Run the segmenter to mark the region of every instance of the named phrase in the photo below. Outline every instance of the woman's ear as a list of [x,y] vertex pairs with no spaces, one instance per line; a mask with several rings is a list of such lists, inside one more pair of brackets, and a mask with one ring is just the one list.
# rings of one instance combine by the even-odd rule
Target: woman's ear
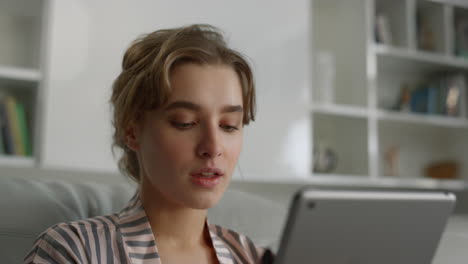
[[139,136],[138,126],[134,123],[133,123],[127,128],[126,133],[126,144],[128,148],[134,151],[136,151],[139,149],[140,145],[138,140]]

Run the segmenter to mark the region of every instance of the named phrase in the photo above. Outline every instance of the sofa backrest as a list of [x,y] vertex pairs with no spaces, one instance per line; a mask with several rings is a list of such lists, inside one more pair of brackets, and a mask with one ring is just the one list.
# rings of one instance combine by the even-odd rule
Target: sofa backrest
[[[135,192],[135,186],[128,183],[119,183],[111,184],[92,182],[76,182],[0,176],[0,208],[1,212],[0,225],[0,255],[1,263],[22,263],[24,257],[30,249],[36,237],[47,228],[57,223],[73,221],[120,211]],[[285,210],[262,197],[237,190],[228,190],[217,206],[209,210],[209,222],[229,228],[245,234],[252,238],[258,245],[275,247],[280,233],[285,214]]]
[[89,183],[75,183],[60,181],[27,179],[23,178],[12,178],[1,176],[0,181],[0,208],[1,212],[0,225],[0,255],[3,263],[22,263],[23,258],[30,248],[36,237],[47,228],[59,222],[66,222],[118,211],[128,200],[135,190],[128,184],[118,184],[110,185]]

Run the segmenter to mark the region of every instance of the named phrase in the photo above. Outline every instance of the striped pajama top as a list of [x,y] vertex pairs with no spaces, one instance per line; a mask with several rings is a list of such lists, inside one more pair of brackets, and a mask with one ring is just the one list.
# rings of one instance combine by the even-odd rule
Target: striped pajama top
[[[51,227],[39,235],[28,255],[24,258],[24,263],[96,263],[101,264],[120,263],[143,264],[161,264],[152,230],[140,199],[138,191],[125,208],[118,213],[67,223],[61,223]],[[213,248],[214,248],[219,264],[235,264],[260,263],[264,250],[256,247],[248,237],[216,225],[211,225],[207,223]]]

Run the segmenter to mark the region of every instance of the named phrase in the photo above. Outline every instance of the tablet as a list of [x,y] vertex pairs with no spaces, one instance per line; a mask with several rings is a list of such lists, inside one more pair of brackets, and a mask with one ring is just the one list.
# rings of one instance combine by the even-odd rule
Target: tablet
[[309,189],[300,191],[294,196],[283,233],[275,264],[284,264],[289,263],[300,264],[304,263],[325,264],[427,264],[431,263],[448,218],[452,211],[455,203],[455,195],[445,192],[361,191],[339,190],[319,190]]

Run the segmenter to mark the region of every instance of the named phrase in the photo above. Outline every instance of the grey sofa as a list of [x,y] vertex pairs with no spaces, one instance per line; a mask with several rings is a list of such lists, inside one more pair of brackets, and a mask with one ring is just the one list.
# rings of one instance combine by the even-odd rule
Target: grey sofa
[[[75,182],[56,180],[42,180],[0,176],[0,208],[1,212],[0,225],[0,263],[4,264],[15,263],[22,263],[23,258],[31,247],[34,240],[42,231],[56,223],[77,220],[118,211],[126,204],[135,190],[135,185],[123,183],[112,184],[92,182]],[[209,211],[209,221],[249,235],[256,242],[262,246],[274,247],[286,212],[284,208],[278,207],[261,197],[235,190],[229,190],[218,205]]]
[[[115,184],[86,181],[44,180],[20,177],[6,177],[2,175],[0,179],[0,263],[21,263],[24,256],[30,248],[37,235],[48,227],[58,222],[71,221],[109,213],[117,211],[126,203],[135,190],[135,185],[116,180]],[[287,211],[286,206],[280,206],[261,196],[243,191],[232,189],[227,192],[219,204],[209,211],[209,221],[235,230],[248,235],[260,246],[268,246],[274,250],[277,248],[280,235]],[[433,263],[438,264],[468,264],[468,216],[454,216],[450,219]]]

